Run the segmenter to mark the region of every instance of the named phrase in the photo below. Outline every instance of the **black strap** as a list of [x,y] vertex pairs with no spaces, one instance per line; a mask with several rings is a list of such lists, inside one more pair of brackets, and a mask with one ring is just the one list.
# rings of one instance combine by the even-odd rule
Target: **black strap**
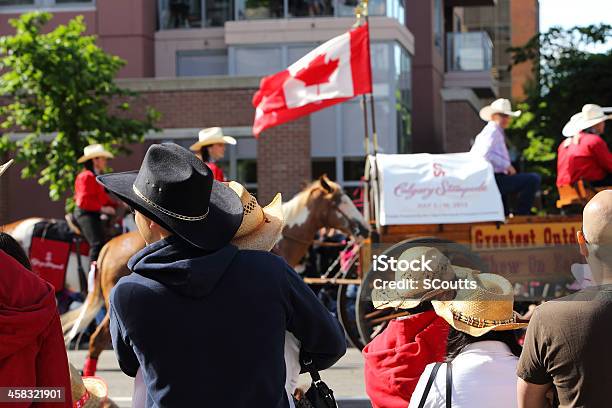
[[452,406],[452,363],[448,361],[447,365],[446,374],[446,408],[451,408]]
[[442,363],[438,362],[434,366],[431,372],[427,383],[418,407],[419,408],[423,408],[427,399],[427,397],[434,382],[438,371]]

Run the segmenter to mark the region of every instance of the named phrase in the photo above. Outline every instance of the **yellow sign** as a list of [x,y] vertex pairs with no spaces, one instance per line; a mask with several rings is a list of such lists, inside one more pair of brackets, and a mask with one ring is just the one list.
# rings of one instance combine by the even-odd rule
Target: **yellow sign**
[[577,245],[576,233],[581,227],[581,222],[574,222],[572,223],[544,223],[522,224],[508,224],[497,226],[493,225],[473,226],[471,229],[471,245],[472,249],[481,251],[486,250],[512,249],[547,247],[566,245]]

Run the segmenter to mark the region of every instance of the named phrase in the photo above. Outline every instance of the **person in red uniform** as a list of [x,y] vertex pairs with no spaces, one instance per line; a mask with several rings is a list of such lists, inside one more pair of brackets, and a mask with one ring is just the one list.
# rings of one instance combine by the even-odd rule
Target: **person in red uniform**
[[600,105],[588,104],[583,107],[582,111],[574,115],[563,129],[563,135],[568,138],[561,143],[558,149],[557,176],[557,186],[572,185],[580,180],[585,181],[594,186],[607,186],[612,185],[612,155],[606,143],[600,135],[604,133],[606,120],[611,119],[612,115],[606,115]]
[[228,144],[235,145],[237,140],[232,137],[224,135],[220,127],[205,128],[199,132],[199,140],[189,148],[194,151],[198,156],[211,170],[215,180],[222,182],[226,181],[223,171],[220,166],[215,163],[225,156],[225,145]]
[[102,174],[106,169],[107,163],[107,159],[114,158],[112,154],[104,149],[102,145],[98,144],[94,144],[85,147],[83,156],[78,159],[78,163],[84,164],[84,168],[78,175],[75,182],[75,193],[74,197],[76,204],[75,216],[83,234],[90,246],[89,258],[91,262],[95,262],[101,249],[105,243],[105,239],[101,217],[101,214],[114,215],[117,203],[110,198],[103,186],[96,181],[96,176]]

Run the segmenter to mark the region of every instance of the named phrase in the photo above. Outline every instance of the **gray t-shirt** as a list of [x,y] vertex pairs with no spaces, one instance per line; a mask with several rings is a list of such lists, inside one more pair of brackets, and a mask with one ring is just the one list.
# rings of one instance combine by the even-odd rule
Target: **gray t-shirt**
[[611,400],[612,384],[612,284],[586,289],[569,296],[545,303],[535,310],[528,327],[523,351],[518,364],[517,375],[528,383],[541,384],[553,383],[556,389],[560,407],[598,407],[609,406]]

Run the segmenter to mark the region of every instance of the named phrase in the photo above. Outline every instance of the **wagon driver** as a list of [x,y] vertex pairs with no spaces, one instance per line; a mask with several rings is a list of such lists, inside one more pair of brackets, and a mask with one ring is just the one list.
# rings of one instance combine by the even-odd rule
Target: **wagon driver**
[[518,173],[511,162],[505,139],[505,129],[509,126],[511,118],[520,116],[521,111],[512,111],[510,100],[504,99],[498,99],[481,109],[480,116],[487,124],[476,138],[470,152],[480,155],[492,164],[495,174],[495,180],[503,198],[506,215],[509,213],[506,194],[519,193],[519,202],[515,214],[520,215],[526,215],[530,214],[536,194],[540,187],[541,179],[540,175],[535,173]]

